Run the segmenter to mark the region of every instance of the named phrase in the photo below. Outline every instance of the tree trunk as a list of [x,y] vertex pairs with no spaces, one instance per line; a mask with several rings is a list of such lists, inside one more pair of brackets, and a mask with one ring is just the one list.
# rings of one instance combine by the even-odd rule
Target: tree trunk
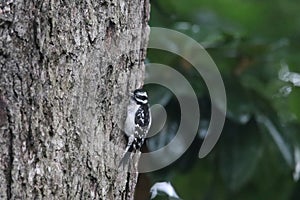
[[130,174],[117,168],[118,162],[121,158],[126,142],[120,128],[124,121],[125,109],[128,103],[128,95],[130,91],[142,85],[144,69],[144,63],[148,34],[149,0],[68,0],[64,1],[42,0],[31,1],[19,0],[4,0],[0,5],[0,190],[0,199],[132,199],[138,174]]

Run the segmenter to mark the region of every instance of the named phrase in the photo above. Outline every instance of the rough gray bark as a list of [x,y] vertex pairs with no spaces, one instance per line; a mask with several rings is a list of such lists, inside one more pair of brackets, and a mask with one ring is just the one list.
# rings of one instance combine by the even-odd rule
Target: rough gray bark
[[124,110],[128,102],[129,91],[141,85],[143,80],[144,64],[148,34],[149,0],[68,0],[64,1],[42,0],[29,1],[21,0],[4,0],[0,5],[0,140],[0,199],[132,199],[138,174],[128,174],[116,168],[125,147],[125,139],[118,126],[123,123]]

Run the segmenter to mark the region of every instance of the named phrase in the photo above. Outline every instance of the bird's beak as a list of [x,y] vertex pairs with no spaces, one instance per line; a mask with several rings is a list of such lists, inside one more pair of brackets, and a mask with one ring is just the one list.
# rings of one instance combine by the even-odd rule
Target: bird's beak
[[130,94],[130,98],[133,99],[134,99],[134,93],[132,91]]

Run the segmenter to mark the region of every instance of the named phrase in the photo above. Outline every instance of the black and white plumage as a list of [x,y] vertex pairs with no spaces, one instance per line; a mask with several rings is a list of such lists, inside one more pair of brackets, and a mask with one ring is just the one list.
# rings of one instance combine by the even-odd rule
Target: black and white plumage
[[136,89],[133,93],[130,99],[130,103],[128,107],[126,120],[125,123],[125,127],[124,131],[128,138],[128,143],[125,152],[121,161],[120,162],[119,166],[121,165],[125,166],[130,158],[131,152],[135,152],[136,150],[140,150],[144,142],[148,132],[151,125],[151,118],[150,107],[148,101],[148,97],[147,92],[142,89]]

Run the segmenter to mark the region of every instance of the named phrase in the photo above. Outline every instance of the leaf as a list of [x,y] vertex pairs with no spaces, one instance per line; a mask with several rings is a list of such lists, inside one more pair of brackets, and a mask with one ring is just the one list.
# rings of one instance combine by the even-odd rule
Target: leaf
[[258,129],[255,122],[252,120],[246,125],[239,125],[232,123],[231,124],[227,123],[227,129],[230,125],[230,129],[231,133],[221,136],[221,143],[219,151],[220,161],[220,168],[221,174],[226,184],[231,190],[235,191],[241,188],[251,177],[253,173],[256,168],[257,164],[260,159],[262,152],[262,144]]
[[239,82],[235,80],[229,81],[226,84],[226,88],[230,88],[230,90],[227,90],[228,107],[227,116],[229,119],[234,121],[238,123],[244,124],[248,123],[252,115],[255,110],[255,107],[253,106],[253,102],[251,102],[249,94],[246,91],[239,83]]
[[[257,115],[257,121],[263,125],[267,130],[269,134],[270,134],[279,150],[281,153],[288,166],[292,167],[294,162],[293,154],[291,146],[286,140],[283,133],[279,131],[279,128],[274,124],[272,120],[267,117],[263,115]],[[279,123],[280,122],[276,123],[279,124]]]

